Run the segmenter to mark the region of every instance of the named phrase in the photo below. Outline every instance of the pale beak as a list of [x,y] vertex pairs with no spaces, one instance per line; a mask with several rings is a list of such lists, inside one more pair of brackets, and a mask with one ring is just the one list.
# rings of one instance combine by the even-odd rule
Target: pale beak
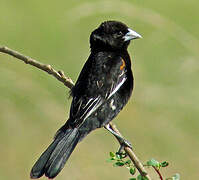
[[128,41],[134,39],[142,38],[142,36],[136,32],[129,28],[128,27],[128,31],[123,38],[124,38],[124,41]]

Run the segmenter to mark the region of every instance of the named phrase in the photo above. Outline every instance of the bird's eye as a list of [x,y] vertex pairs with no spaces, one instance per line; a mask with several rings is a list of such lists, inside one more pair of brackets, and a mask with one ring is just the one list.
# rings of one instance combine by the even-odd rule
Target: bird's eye
[[117,32],[118,37],[119,36],[123,35],[122,31],[118,31],[120,32]]
[[118,31],[114,33],[114,37],[116,38],[119,38],[123,36],[123,35],[122,31]]

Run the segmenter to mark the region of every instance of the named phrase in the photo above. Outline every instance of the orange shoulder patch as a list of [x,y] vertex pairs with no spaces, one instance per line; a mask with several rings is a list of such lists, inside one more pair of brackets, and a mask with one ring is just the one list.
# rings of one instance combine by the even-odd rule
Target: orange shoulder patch
[[124,60],[122,58],[122,65],[120,66],[120,70],[123,70],[126,65]]

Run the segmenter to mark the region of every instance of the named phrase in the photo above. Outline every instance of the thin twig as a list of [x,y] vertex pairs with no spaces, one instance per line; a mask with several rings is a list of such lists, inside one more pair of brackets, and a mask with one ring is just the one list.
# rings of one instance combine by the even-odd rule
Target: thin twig
[[10,55],[18,59],[23,61],[25,63],[36,67],[44,71],[53,76],[58,80],[64,84],[67,87],[71,89],[72,88],[74,84],[72,80],[69,78],[65,76],[63,71],[57,71],[54,69],[53,69],[51,65],[49,65],[43,64],[34,59],[33,59],[18,52],[4,46],[0,46],[0,52],[2,52]]
[[163,180],[163,178],[160,172],[156,167],[152,166],[156,172],[159,176],[160,180]]
[[[51,65],[49,65],[43,64],[36,60],[22,54],[18,52],[4,46],[0,46],[0,52],[10,55],[20,60],[21,60],[27,64],[37,67],[38,69],[42,70],[55,77],[58,81],[62,82],[65,86],[71,89],[74,85],[73,81],[68,77],[65,76],[63,71],[57,71],[54,69],[53,69]],[[134,164],[136,168],[137,168],[141,175],[148,178],[148,180],[152,180],[151,179],[140,161],[135,154],[132,149],[128,147],[124,147],[124,149],[127,154]],[[110,127],[116,132],[119,134],[121,134],[114,124],[112,123],[110,123]],[[122,144],[122,143],[118,138],[119,143]]]

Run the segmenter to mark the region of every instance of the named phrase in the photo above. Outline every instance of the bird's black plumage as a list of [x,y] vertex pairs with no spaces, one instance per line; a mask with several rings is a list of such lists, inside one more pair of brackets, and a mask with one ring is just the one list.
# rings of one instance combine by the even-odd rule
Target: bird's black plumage
[[70,111],[70,116],[67,122],[58,130],[52,143],[36,162],[31,171],[31,178],[38,178],[45,174],[48,178],[54,178],[61,171],[70,155],[78,143],[93,130],[104,126],[110,122],[121,110],[126,104],[131,95],[133,88],[133,75],[131,69],[131,61],[127,49],[131,39],[135,39],[140,37],[140,35],[130,29],[123,23],[115,21],[106,21],[100,25],[97,29],[93,31],[90,37],[90,41],[91,53],[81,72],[77,81],[71,92],[73,98]]

